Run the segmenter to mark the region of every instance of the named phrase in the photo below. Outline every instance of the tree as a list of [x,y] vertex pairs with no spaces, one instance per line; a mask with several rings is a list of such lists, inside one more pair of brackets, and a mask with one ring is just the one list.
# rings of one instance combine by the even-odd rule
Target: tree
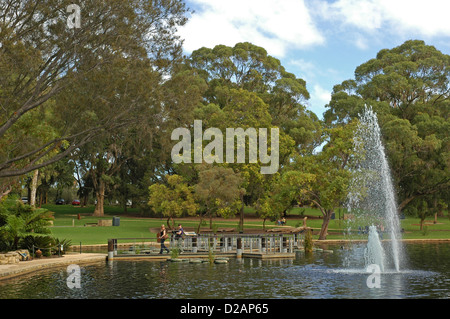
[[320,137],[320,124],[316,115],[306,110],[305,104],[309,96],[305,81],[286,71],[279,60],[269,55],[265,49],[247,42],[238,43],[233,47],[218,45],[211,49],[203,47],[193,52],[189,58],[190,64],[205,80],[208,85],[208,89],[205,93],[206,104],[213,103],[223,109],[229,102],[228,91],[223,88],[243,90],[254,93],[268,105],[268,111],[272,119],[272,125],[278,127],[292,138],[299,150],[312,149],[316,146]]
[[353,152],[353,145],[352,140],[355,122],[348,125],[325,130],[324,140],[326,143],[321,151],[307,156],[296,156],[288,171],[285,172],[285,182],[288,188],[292,188],[292,185],[298,185],[298,191],[292,193],[298,196],[299,202],[311,203],[321,210],[323,220],[319,236],[319,240],[326,239],[329,222],[334,211],[346,198],[351,176],[349,166]]
[[241,204],[240,202],[241,196],[245,191],[239,187],[243,183],[239,173],[236,173],[230,168],[218,166],[211,166],[199,170],[199,182],[195,186],[195,195],[206,205],[207,214],[210,219],[210,228],[212,228],[212,219],[214,214],[220,215],[224,217],[234,216]]
[[[288,163],[294,150],[305,152],[312,151],[318,143],[320,135],[320,124],[316,116],[312,113],[307,111],[304,105],[309,96],[305,81],[286,71],[279,60],[268,55],[265,49],[249,43],[239,43],[232,47],[219,45],[211,49],[207,48],[202,48],[193,52],[189,59],[191,67],[204,79],[208,86],[204,94],[204,104],[195,111],[197,118],[202,119],[205,127],[216,127],[223,131],[227,128],[239,127],[245,130],[251,128],[279,128],[279,150],[277,157],[280,169]],[[242,187],[246,190],[241,199],[240,223],[243,228],[244,205],[252,206],[266,198],[273,176],[268,174],[264,176],[260,171],[263,163],[251,163],[247,158],[245,163],[226,163],[236,172],[240,172],[243,179]],[[248,141],[244,143],[248,150]]]
[[[187,10],[183,2],[173,0],[152,2],[144,1],[83,1],[80,5],[82,16],[81,28],[71,29],[67,27],[66,9],[70,1],[47,0],[43,1],[1,1],[0,6],[0,75],[0,103],[2,107],[0,120],[0,177],[10,177],[22,175],[53,163],[70,154],[77,148],[89,142],[101,132],[114,130],[130,120],[128,110],[139,103],[139,95],[134,96],[137,102],[130,98],[117,102],[124,96],[110,95],[82,95],[71,90],[87,80],[92,87],[101,88],[95,75],[99,71],[104,73],[110,70],[108,80],[132,80],[136,74],[132,72],[125,74],[116,73],[118,63],[147,63],[148,67],[141,70],[151,69],[160,74],[170,71],[173,61],[177,60],[181,52],[181,41],[176,35],[176,28],[185,23]],[[29,123],[36,119],[56,132],[52,137],[39,136],[40,130]],[[24,125],[29,125],[28,135],[17,134]],[[57,151],[53,156],[41,161],[50,151]],[[83,98],[86,103],[75,105],[79,98]]]
[[[193,187],[189,186],[184,182],[182,177],[178,175],[166,175],[167,185],[160,183],[155,183],[149,187],[149,191],[150,195],[149,200],[149,205],[158,213],[167,218],[167,224],[169,228],[174,228],[173,218],[186,215],[193,216],[197,213],[198,206],[194,199]],[[172,225],[168,222],[172,219]]]
[[449,118],[450,92],[450,56],[442,53],[432,46],[427,45],[422,41],[410,40],[397,47],[379,51],[376,57],[357,67],[355,71],[355,79],[348,80],[334,87],[332,98],[324,115],[326,123],[331,126],[342,125],[358,117],[365,104],[371,105],[377,114],[382,133],[384,143],[398,194],[400,211],[418,203],[415,199],[431,195],[438,194],[444,199],[450,188],[449,158],[450,142],[448,135],[450,128]]

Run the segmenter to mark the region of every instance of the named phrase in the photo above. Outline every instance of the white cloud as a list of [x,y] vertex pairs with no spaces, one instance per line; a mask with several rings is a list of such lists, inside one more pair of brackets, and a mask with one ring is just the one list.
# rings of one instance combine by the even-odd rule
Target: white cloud
[[315,25],[308,9],[305,4],[304,0],[285,0],[281,1],[263,0],[191,0],[190,2],[201,7],[198,12],[193,14],[188,22],[179,32],[180,36],[185,39],[184,48],[188,53],[203,46],[210,47],[220,44],[232,46],[239,42],[247,41],[265,48],[269,54],[282,58],[288,50],[303,48],[323,44],[325,39]]
[[450,2],[447,0],[429,0],[425,1],[417,0],[379,0],[387,19],[394,27],[396,26],[400,28],[402,32],[406,32],[410,31],[417,32],[425,36],[431,37],[438,36],[450,36],[450,25],[448,21],[448,14],[450,11]]
[[313,89],[311,95],[311,100],[315,102],[320,103],[320,105],[324,105],[329,103],[331,99],[331,92],[328,91],[317,84],[316,83],[313,87]]
[[350,27],[355,27],[361,31],[374,32],[382,30],[387,33],[403,35],[413,32],[419,35],[431,37],[444,35],[448,36],[450,33],[450,25],[448,22],[448,13],[450,10],[450,1],[446,0],[429,0],[425,1],[421,0],[339,0],[329,3],[322,0],[318,0],[316,7],[320,9],[320,14],[322,18],[334,21]]
[[325,89],[319,84],[315,84],[312,86],[312,90],[308,89],[310,92],[310,98],[307,103],[308,107],[309,110],[313,112],[320,118],[321,118],[326,109],[325,110],[325,105],[329,103],[331,99],[331,92]]
[[316,77],[316,76],[319,71],[315,64],[314,63],[310,61],[306,61],[306,60],[301,58],[297,58],[288,61],[288,64],[294,67],[298,70],[298,75],[302,78],[308,78],[308,79]]

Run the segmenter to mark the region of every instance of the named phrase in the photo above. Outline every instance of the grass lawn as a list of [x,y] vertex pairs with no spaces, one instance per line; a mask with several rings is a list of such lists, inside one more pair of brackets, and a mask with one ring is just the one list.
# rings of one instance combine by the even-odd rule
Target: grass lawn
[[[45,205],[44,207],[53,212],[55,217],[54,226],[50,228],[54,237],[71,240],[73,245],[78,245],[81,241],[82,245],[101,244],[106,244],[109,238],[155,238],[156,234],[148,230],[152,228],[159,228],[167,219],[156,218],[134,217],[139,215],[137,209],[129,209],[125,215],[122,207],[112,206],[105,207],[105,215],[102,219],[112,220],[113,216],[120,217],[120,227],[89,227],[84,225],[91,223],[96,223],[100,218],[91,216],[95,207],[79,207],[68,205]],[[426,223],[427,229],[420,232],[420,222],[419,218],[408,217],[400,221],[404,232],[401,238],[408,239],[450,239],[450,220],[445,213],[445,217],[439,217],[436,224],[432,224],[434,219],[430,218]],[[322,224],[322,219],[316,218],[321,216],[320,210],[309,208],[304,209],[294,208],[288,213],[287,226],[299,227],[303,224],[302,210],[305,216],[309,216],[306,224],[318,232]],[[338,212],[336,212],[336,219],[330,221],[327,239],[343,239],[346,222],[339,218]],[[252,208],[245,209],[246,216],[244,223],[245,229],[252,228],[262,228],[263,220],[255,218]],[[219,227],[236,228],[238,224],[237,219],[214,219],[213,222]],[[179,218],[174,223],[181,222],[184,227],[197,227],[199,222],[194,218]],[[266,220],[266,228],[275,227],[275,223]],[[207,220],[204,227],[209,227],[209,220]],[[318,235],[312,237],[317,240]],[[79,213],[82,219],[78,219]]]

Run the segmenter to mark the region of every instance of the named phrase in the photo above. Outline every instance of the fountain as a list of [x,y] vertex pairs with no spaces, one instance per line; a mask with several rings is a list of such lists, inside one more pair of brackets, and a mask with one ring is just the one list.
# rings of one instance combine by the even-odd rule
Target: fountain
[[365,261],[366,267],[375,264],[379,266],[382,273],[384,270],[384,250],[380,241],[376,227],[373,225],[369,227],[369,233],[367,246],[364,252]]
[[[354,217],[353,222],[357,221],[355,225],[359,225],[360,229],[369,234],[366,252],[366,260],[370,260],[379,265],[382,270],[385,266],[384,262],[389,258],[398,273],[400,269],[401,254],[400,231],[400,226],[394,190],[389,167],[381,139],[381,134],[376,115],[371,108],[366,106],[364,111],[360,116],[360,122],[354,136],[355,160],[355,165],[352,182],[348,198],[348,205],[349,213]],[[386,231],[389,236],[389,249],[385,252],[380,242],[376,226],[367,227],[366,225],[376,223],[381,235]]]

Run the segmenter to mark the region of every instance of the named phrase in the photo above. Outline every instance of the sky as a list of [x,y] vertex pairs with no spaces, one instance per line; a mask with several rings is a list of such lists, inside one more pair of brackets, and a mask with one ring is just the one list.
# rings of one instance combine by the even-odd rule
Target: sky
[[357,67],[375,57],[380,50],[393,48],[411,39],[423,40],[428,45],[432,45],[445,54],[450,54],[450,24],[448,16],[450,9],[450,1],[445,0],[266,0],[186,0],[187,6],[194,11],[186,25],[179,29],[179,34],[184,40],[184,52],[188,55],[193,51],[202,47],[212,48],[220,43],[231,47],[240,42],[250,42],[266,49],[268,54],[279,59],[286,70],[305,80],[311,97],[307,103],[307,108],[321,118],[330,99],[333,86],[354,77],[354,72]]

